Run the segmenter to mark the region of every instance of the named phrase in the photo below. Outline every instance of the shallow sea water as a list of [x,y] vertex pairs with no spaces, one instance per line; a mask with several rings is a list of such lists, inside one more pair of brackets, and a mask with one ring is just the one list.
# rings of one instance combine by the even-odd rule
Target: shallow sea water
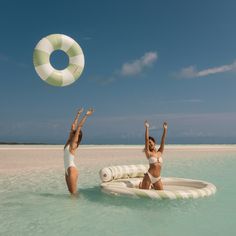
[[236,235],[235,221],[236,215],[236,206],[235,202],[236,194],[235,186],[236,154],[236,148],[230,148],[223,151],[212,148],[206,152],[199,148],[195,150],[182,148],[183,149],[167,151],[164,157],[165,161],[162,175],[197,179],[201,179],[215,184],[217,188],[216,194],[208,198],[179,200],[164,200],[134,199],[126,197],[109,196],[100,191],[98,171],[105,166],[121,164],[136,164],[145,163],[145,158],[129,158],[126,163],[116,158],[110,159],[109,157],[98,160],[96,165],[90,165],[88,157],[83,163],[83,156],[81,155],[79,187],[80,193],[78,198],[72,198],[67,192],[63,172],[59,169],[47,168],[5,173],[0,173],[0,235],[96,235],[146,235],[160,235],[164,236],[179,235],[224,235]]

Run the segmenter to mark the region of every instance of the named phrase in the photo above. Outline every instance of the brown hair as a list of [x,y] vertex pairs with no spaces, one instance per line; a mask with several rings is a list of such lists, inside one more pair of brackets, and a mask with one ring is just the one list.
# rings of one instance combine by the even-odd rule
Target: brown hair
[[155,143],[156,143],[155,139],[153,137],[149,136],[149,140],[151,140]]

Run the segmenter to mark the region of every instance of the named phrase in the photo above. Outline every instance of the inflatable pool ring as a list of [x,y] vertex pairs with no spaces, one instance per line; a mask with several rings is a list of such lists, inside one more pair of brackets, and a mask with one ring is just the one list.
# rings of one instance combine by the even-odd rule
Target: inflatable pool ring
[[200,180],[187,179],[183,178],[170,177],[166,178],[162,178],[162,182],[165,190],[156,190],[152,189],[148,190],[138,188],[139,184],[143,177],[145,172],[147,172],[149,165],[127,165],[125,166],[116,166],[106,167],[99,171],[100,177],[102,181],[101,185],[102,191],[108,194],[115,195],[120,195],[129,196],[137,198],[165,199],[178,199],[195,198],[206,197],[212,195],[216,192],[216,188],[213,184]]
[[[35,69],[40,78],[49,84],[55,86],[66,86],[73,83],[79,78],[82,73],[84,66],[84,57],[83,52],[81,48],[78,43],[71,38],[65,35],[61,34],[52,34],[46,37],[45,37],[39,41],[34,50],[33,57],[33,61]],[[68,55],[69,59],[69,64],[66,69],[61,70],[57,70],[53,68],[50,62],[50,55],[56,50],[62,50]]]

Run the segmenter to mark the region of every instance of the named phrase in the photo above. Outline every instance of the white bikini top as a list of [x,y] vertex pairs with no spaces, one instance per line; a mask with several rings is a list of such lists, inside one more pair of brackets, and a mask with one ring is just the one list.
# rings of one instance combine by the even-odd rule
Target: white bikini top
[[154,156],[150,156],[148,160],[149,160],[149,164],[154,164],[158,162],[158,163],[162,164],[163,162],[163,160],[161,156],[159,158]]

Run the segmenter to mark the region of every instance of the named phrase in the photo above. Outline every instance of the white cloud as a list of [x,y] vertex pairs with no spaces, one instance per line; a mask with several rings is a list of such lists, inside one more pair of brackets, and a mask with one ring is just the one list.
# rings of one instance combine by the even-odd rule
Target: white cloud
[[184,68],[178,73],[177,72],[177,77],[182,78],[192,78],[203,77],[214,74],[227,72],[231,71],[236,70],[236,61],[231,64],[225,65],[224,65],[217,67],[209,68],[204,70],[198,71],[196,67],[197,66],[192,65],[188,67]]
[[157,52],[152,51],[154,52],[146,52],[141,58],[133,60],[132,62],[125,62],[120,69],[118,69],[115,71],[109,76],[93,76],[89,78],[101,84],[102,85],[106,85],[114,82],[115,81],[120,77],[126,77],[131,76],[138,75],[142,73],[145,68],[151,67],[158,58],[158,56]]
[[126,76],[130,76],[139,74],[147,67],[148,67],[152,66],[155,61],[157,60],[158,56],[156,52],[146,52],[141,58],[137,59],[132,62],[130,62],[124,63],[120,71],[121,75]]
[[184,68],[179,72],[181,73],[178,73],[178,77],[187,78],[191,78],[196,77],[197,73],[195,66],[191,65],[191,66]]

